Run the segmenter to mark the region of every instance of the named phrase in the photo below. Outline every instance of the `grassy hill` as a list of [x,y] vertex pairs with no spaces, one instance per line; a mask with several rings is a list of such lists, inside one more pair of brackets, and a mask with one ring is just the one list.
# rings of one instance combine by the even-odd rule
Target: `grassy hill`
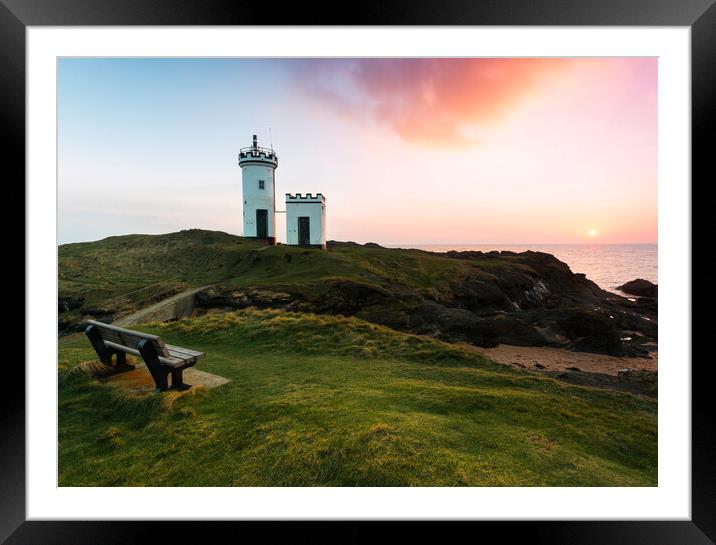
[[59,340],[59,485],[64,486],[405,486],[655,486],[657,482],[657,405],[654,399],[570,385],[491,363],[470,347],[404,333],[355,318],[271,310],[248,309],[141,327],[174,343],[207,352],[198,368],[232,379],[229,383],[212,390],[195,389],[164,394],[134,392],[76,371],[77,364],[95,357],[84,336],[74,335]]
[[[342,278],[376,283],[376,279],[391,278],[394,282],[417,288],[438,289],[445,286],[448,280],[473,268],[472,264],[448,259],[418,250],[392,250],[378,247],[349,244],[332,244],[331,251],[325,252],[290,246],[265,247],[261,242],[221,232],[193,229],[162,235],[130,235],[111,237],[99,241],[60,245],[58,249],[59,267],[59,289],[61,298],[83,296],[89,304],[104,304],[112,297],[158,282],[168,280],[186,281],[191,287],[220,282],[233,286],[260,285],[306,284],[328,278]],[[489,267],[500,266],[499,260],[484,260]]]
[[[171,290],[212,285],[198,294],[197,305],[207,308],[241,308],[252,306],[353,316],[401,330],[436,336],[444,340],[469,342],[482,346],[493,346],[497,343],[568,346],[582,350],[615,354],[645,354],[644,343],[654,341],[657,333],[656,305],[649,307],[606,292],[549,254],[530,252],[454,252],[440,254],[408,249],[392,249],[352,243],[330,243],[328,251],[286,246],[267,247],[256,241],[218,232],[195,229],[163,235],[129,235],[88,243],[59,246],[59,302],[61,331],[78,330],[88,317],[100,316],[107,321],[127,312],[127,306],[113,298],[161,282],[183,282]],[[154,301],[145,298],[135,309]]]
[[98,241],[60,245],[58,249],[59,279],[59,294],[61,299],[82,298],[84,307],[106,305],[111,298],[163,281],[183,281],[193,287],[219,281],[231,275],[231,271],[246,254],[261,247],[259,242],[219,232],[194,229],[162,235],[136,235],[114,236]]

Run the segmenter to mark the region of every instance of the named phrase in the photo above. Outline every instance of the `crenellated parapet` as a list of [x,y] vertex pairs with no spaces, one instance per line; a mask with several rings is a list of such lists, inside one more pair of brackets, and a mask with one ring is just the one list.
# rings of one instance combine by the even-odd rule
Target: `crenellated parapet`
[[251,163],[260,163],[270,165],[277,168],[278,162],[278,158],[274,150],[267,148],[257,148],[249,147],[247,148],[242,148],[239,153],[238,162],[240,166]]
[[300,193],[293,195],[289,193],[286,193],[286,203],[305,203],[309,202],[316,203],[325,203],[325,197],[320,193],[318,193],[314,196],[311,192],[304,195]]

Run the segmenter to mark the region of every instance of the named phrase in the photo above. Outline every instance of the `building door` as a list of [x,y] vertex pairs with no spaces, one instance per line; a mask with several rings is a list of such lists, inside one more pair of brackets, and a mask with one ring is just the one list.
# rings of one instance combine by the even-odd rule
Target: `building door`
[[306,246],[310,245],[310,228],[309,217],[298,217],[298,241],[299,245]]
[[256,209],[256,234],[257,238],[264,239],[268,238],[268,211],[265,209]]

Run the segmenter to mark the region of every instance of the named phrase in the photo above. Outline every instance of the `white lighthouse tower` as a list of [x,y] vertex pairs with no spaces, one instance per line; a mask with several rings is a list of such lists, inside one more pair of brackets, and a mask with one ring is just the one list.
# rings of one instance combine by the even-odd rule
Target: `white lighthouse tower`
[[278,157],[273,149],[258,146],[257,136],[253,135],[252,147],[240,148],[238,161],[242,171],[243,209],[243,236],[267,240],[274,245],[276,240],[275,219],[275,170],[278,165]]

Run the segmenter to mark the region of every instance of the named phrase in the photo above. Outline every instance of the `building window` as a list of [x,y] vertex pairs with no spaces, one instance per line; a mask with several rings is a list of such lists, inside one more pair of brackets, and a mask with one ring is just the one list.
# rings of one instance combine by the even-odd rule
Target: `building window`
[[258,187],[260,190],[264,190],[266,188],[264,187],[265,183],[264,180],[258,180]]

